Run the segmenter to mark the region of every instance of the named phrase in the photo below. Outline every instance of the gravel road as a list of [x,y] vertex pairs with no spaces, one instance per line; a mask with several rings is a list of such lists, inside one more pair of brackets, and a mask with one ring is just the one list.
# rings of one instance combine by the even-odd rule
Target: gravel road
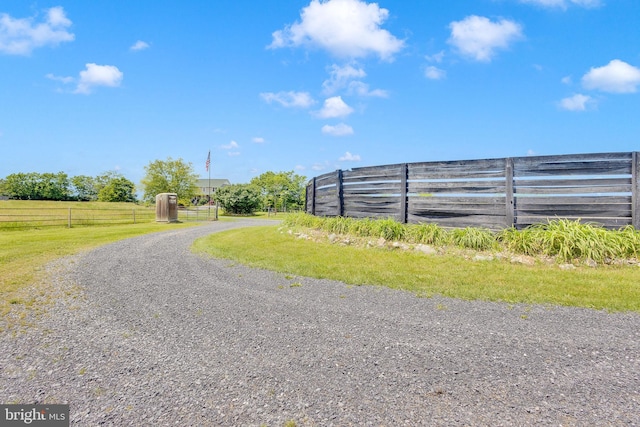
[[263,224],[246,220],[164,232],[121,241],[52,265],[50,293],[57,301],[22,334],[3,333],[0,348],[0,403],[70,403],[72,426],[284,426],[381,426],[416,425],[529,426],[640,425],[640,316],[572,308],[461,301],[437,297],[419,298],[410,293],[371,286],[348,286],[338,282],[287,276],[192,254],[188,249],[195,238],[234,227]]

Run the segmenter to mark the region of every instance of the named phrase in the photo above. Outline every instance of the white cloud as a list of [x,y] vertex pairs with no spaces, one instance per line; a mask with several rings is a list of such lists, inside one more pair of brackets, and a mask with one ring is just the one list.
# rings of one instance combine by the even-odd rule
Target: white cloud
[[330,118],[345,117],[351,114],[354,110],[349,106],[342,100],[341,96],[337,96],[326,99],[322,109],[316,113],[318,117],[323,118]]
[[432,80],[437,80],[444,79],[446,76],[446,71],[441,69],[434,66],[428,66],[425,70],[425,77]]
[[566,76],[561,79],[561,82],[566,85],[569,85],[573,83],[572,78],[571,76]]
[[359,80],[366,77],[366,72],[361,68],[349,64],[344,66],[333,64],[330,68],[330,78],[323,82],[323,89],[324,93],[329,95],[346,88],[348,94],[369,97],[388,97],[387,91],[380,89],[371,90],[369,85]]
[[353,81],[349,83],[347,94],[354,95],[369,97],[373,97],[388,98],[388,92],[382,89],[378,89],[370,90],[369,85],[363,82],[359,81]]
[[356,58],[365,57],[371,54],[377,55],[384,60],[392,60],[394,54],[403,48],[404,42],[380,27],[387,20],[389,13],[387,9],[382,8],[376,3],[369,3],[359,0],[330,0],[326,1],[312,0],[308,6],[302,9],[299,21],[273,33],[273,40],[269,48],[293,47],[300,46],[318,47],[326,50],[333,55],[345,58]]
[[445,53],[444,51],[440,51],[440,52],[433,55],[427,55],[426,54],[425,59],[430,62],[441,63],[445,55]]
[[271,104],[271,103],[275,102],[287,108],[308,108],[316,103],[308,92],[296,92],[292,91],[286,92],[282,91],[277,93],[270,92],[262,93],[260,95],[264,101]]
[[254,137],[253,139],[252,137],[252,142],[257,144],[261,144],[265,142],[265,139],[261,137]]
[[130,50],[135,51],[145,50],[146,49],[150,47],[150,45],[143,41],[139,40],[130,47]]
[[463,55],[474,59],[478,61],[489,62],[493,57],[498,49],[506,49],[515,41],[523,37],[522,27],[518,23],[504,19],[494,22],[485,17],[472,15],[467,17],[461,21],[455,21],[449,24],[451,31],[451,36],[447,42],[452,45]]
[[220,146],[221,149],[228,150],[234,149],[239,147],[238,143],[236,141],[232,140],[229,144],[223,145]]
[[565,110],[570,111],[586,111],[589,105],[595,102],[592,97],[586,95],[580,94],[576,94],[572,96],[562,99],[559,103],[559,107]]
[[536,156],[537,154],[537,152],[532,149],[529,149],[526,154],[528,156]]
[[334,136],[341,136],[351,135],[355,132],[352,127],[343,123],[334,126],[326,125],[322,127],[322,133]]
[[306,167],[302,165],[297,165],[293,168],[296,170],[302,171],[306,170]]
[[86,66],[86,70],[81,71],[79,81],[75,93],[90,94],[95,86],[102,86],[115,87],[119,86],[123,78],[123,74],[117,67],[110,65],[98,65],[94,63],[88,63]]
[[575,5],[580,7],[591,8],[597,7],[602,4],[602,0],[518,0],[522,3],[532,4],[544,7],[555,8],[559,8],[566,9],[570,5]]
[[330,68],[330,78],[322,84],[325,93],[330,94],[334,93],[339,90],[347,87],[350,81],[366,77],[366,72],[361,68],[356,68],[351,65],[340,66],[333,64]]
[[339,158],[339,161],[346,161],[359,162],[361,159],[362,158],[358,155],[351,154],[351,153],[347,151],[343,156]]
[[235,157],[240,155],[242,153],[238,152],[229,152],[227,153],[229,157]]
[[596,89],[604,92],[617,93],[635,93],[640,82],[640,69],[620,60],[616,59],[611,61],[605,66],[593,68],[582,77],[582,84],[587,89]]
[[45,75],[46,78],[54,81],[58,81],[64,84],[69,84],[74,82],[76,80],[72,77],[68,76],[56,76],[50,73],[49,73]]
[[16,19],[5,13],[0,14],[0,53],[19,55],[29,55],[34,49],[48,45],[55,46],[63,42],[73,41],[76,36],[72,33],[68,32],[68,28],[73,24],[66,16],[63,7],[54,7],[47,10],[46,18],[41,22],[34,22],[33,18]]
[[327,166],[319,163],[315,163],[311,168],[312,170],[317,171],[321,171],[325,169],[326,169]]

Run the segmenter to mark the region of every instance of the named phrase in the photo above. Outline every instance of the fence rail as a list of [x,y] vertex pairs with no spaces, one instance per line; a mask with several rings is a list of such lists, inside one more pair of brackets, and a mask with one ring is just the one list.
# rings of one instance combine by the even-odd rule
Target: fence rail
[[[155,209],[107,209],[83,208],[0,208],[0,230],[4,230],[49,227],[66,227],[100,225],[133,224],[154,222],[156,218]],[[196,209],[178,209],[178,221],[205,221],[211,218],[208,211]]]
[[403,223],[433,222],[448,227],[476,226],[497,229],[514,226],[520,228],[552,219],[563,218],[597,223],[609,228],[615,228],[632,225],[640,230],[640,154],[636,152],[621,153],[601,153],[432,162],[408,163],[340,170],[316,177],[308,182],[306,209],[308,213],[321,216],[374,217],[391,217]]

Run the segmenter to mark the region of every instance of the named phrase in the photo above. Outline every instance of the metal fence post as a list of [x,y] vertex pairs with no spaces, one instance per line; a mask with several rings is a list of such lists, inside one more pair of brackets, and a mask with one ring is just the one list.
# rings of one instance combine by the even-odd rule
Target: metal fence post
[[315,176],[312,180],[311,195],[311,214],[314,215],[316,214],[316,178]]
[[408,163],[401,164],[400,190],[401,192],[400,199],[401,197],[400,216],[400,222],[404,224],[408,222],[408,167]]
[[513,158],[506,158],[505,171],[505,178],[506,182],[505,191],[505,204],[506,214],[505,223],[506,227],[511,227],[515,225],[515,210],[514,187],[514,162]]
[[343,173],[341,169],[337,170],[337,195],[338,199],[337,216],[344,216],[344,205],[343,182]]
[[640,230],[640,152],[632,152],[632,225],[636,230]]

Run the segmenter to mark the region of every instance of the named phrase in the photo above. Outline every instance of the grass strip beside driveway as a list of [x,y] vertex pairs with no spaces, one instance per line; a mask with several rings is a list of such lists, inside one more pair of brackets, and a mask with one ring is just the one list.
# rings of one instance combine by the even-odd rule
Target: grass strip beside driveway
[[212,256],[231,259],[252,266],[295,275],[336,280],[355,285],[380,285],[413,292],[420,296],[429,297],[436,294],[461,299],[498,301],[512,303],[562,305],[614,311],[640,311],[640,271],[638,267],[603,266],[598,268],[582,267],[565,271],[552,264],[537,264],[533,266],[513,264],[507,260],[475,261],[456,255],[429,255],[408,251],[348,246],[298,239],[275,226],[231,230],[199,239],[194,244],[194,251],[207,253]]

